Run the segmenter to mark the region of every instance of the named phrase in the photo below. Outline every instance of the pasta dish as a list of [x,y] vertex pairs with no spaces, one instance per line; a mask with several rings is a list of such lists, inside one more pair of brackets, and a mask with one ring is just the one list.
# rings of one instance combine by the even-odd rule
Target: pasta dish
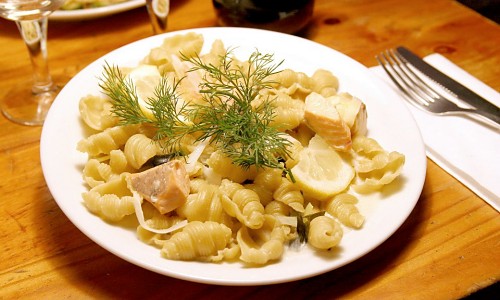
[[261,266],[279,261],[289,248],[310,247],[316,251],[331,251],[341,244],[344,230],[362,230],[365,219],[356,206],[365,194],[374,193],[395,182],[405,164],[405,156],[399,152],[387,150],[368,135],[367,121],[368,113],[362,100],[344,92],[338,93],[339,81],[329,70],[318,69],[312,75],[289,69],[280,69],[281,63],[272,56],[255,50],[248,58],[234,57],[231,48],[216,39],[208,53],[200,53],[204,43],[203,35],[193,33],[168,37],[135,67],[123,67],[105,64],[100,82],[102,94],[84,96],[79,103],[81,119],[91,134],[78,142],[77,149],[89,156],[82,172],[88,190],[82,194],[84,204],[90,212],[111,223],[132,217],[137,220],[137,237],[145,243],[158,248],[164,258],[174,260],[193,260],[211,262],[238,261],[250,266]]

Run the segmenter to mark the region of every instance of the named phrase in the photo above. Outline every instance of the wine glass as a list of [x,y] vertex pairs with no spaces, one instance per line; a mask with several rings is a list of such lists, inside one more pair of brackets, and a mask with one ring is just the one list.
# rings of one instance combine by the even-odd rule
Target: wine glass
[[12,88],[0,102],[3,115],[10,120],[17,123],[25,125],[42,125],[47,113],[59,89],[53,83],[49,71],[47,57],[47,31],[48,15],[61,6],[65,0],[0,0],[0,16],[7,19],[15,21],[22,37],[28,49],[33,69],[33,81],[31,89],[25,88],[30,84],[22,83]]
[[170,0],[146,0],[146,5],[147,9],[153,29],[153,34],[158,34],[166,32],[167,28],[167,17],[169,12],[170,4]]

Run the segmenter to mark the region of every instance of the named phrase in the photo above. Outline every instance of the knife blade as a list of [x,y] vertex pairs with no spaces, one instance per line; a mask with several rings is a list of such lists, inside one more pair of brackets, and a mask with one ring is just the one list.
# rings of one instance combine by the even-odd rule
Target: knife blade
[[406,61],[429,78],[455,94],[459,99],[479,110],[485,111],[493,117],[497,123],[499,123],[500,117],[500,108],[485,99],[461,84],[435,68],[413,53],[408,49],[404,47],[397,47],[396,50]]

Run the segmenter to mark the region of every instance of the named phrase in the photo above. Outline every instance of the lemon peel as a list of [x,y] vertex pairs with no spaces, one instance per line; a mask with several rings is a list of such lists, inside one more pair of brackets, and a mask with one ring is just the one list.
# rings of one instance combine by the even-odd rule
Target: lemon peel
[[132,70],[128,75],[128,77],[131,81],[135,87],[136,93],[138,98],[138,102],[143,113],[150,119],[154,119],[153,113],[149,107],[148,103],[148,99],[155,97],[155,87],[159,85],[162,76],[161,75],[157,67],[153,65],[147,65],[143,64],[145,65],[140,65]]
[[319,200],[325,200],[347,189],[355,175],[354,169],[350,163],[342,158],[339,153],[329,146],[319,135],[315,135],[310,141],[308,146],[301,151],[299,163],[292,168],[291,171],[298,185],[304,193],[304,196],[313,198]]

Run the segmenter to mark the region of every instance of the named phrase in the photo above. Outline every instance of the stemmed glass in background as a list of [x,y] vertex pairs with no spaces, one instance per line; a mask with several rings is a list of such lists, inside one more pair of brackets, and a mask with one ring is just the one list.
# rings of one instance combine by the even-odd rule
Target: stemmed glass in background
[[42,125],[47,113],[57,93],[57,88],[53,83],[49,72],[47,58],[47,31],[48,15],[59,8],[63,4],[65,0],[0,0],[0,16],[7,19],[15,21],[29,52],[33,69],[33,79],[32,88],[29,90],[30,83],[21,82],[10,90],[4,99],[1,99],[1,110],[4,116],[17,123],[25,125]]
[[160,34],[166,32],[167,28],[167,17],[169,12],[170,4],[170,0],[146,0],[146,5],[148,12],[153,28],[153,34]]
[[[47,113],[58,92],[58,88],[52,81],[48,66],[47,55],[47,35],[48,15],[59,8],[66,0],[0,0],[0,17],[15,21],[29,52],[33,70],[33,78],[32,89],[28,88],[30,84],[22,82],[12,88],[6,95],[4,99],[0,99],[0,109],[5,117],[14,122],[25,125],[42,125]],[[155,35],[165,32],[167,28],[167,18],[169,11],[169,0],[146,0],[147,7]]]

